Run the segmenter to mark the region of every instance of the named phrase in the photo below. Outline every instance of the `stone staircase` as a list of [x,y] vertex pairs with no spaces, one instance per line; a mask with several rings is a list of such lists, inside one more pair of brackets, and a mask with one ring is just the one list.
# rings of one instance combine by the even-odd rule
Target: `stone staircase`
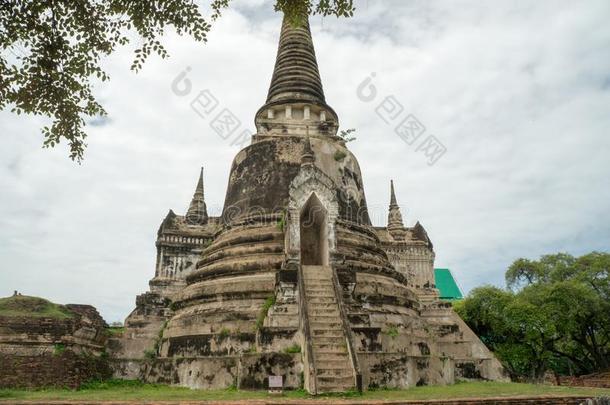
[[312,347],[316,376],[318,393],[333,392],[341,392],[355,389],[355,380],[353,368],[347,345],[347,338],[344,331],[338,302],[333,284],[332,269],[327,266],[303,266],[303,274]]

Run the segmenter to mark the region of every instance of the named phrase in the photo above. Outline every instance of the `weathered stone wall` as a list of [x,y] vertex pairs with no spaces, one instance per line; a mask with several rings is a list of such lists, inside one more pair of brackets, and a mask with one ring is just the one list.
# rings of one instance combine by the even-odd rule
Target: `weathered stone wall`
[[[258,141],[240,151],[233,161],[222,217],[225,224],[261,212],[266,214],[280,212],[288,206],[290,184],[300,171],[301,159],[305,146],[305,137],[286,134],[279,136],[261,137]],[[316,167],[333,180],[335,184],[343,184],[344,188],[336,190],[337,194],[339,216],[346,220],[369,225],[370,223],[359,165],[354,155],[346,148],[343,140],[338,137],[322,136],[318,137],[310,136],[310,142],[316,157],[315,162]]]
[[161,358],[148,361],[143,368],[143,378],[150,382],[170,384],[202,389],[218,389],[233,386],[243,389],[267,389],[269,375],[281,375],[284,379],[284,389],[299,389],[302,385],[301,377],[302,371],[301,354],[273,353],[244,353],[239,355],[231,356],[200,357],[192,358]]
[[381,388],[395,388],[404,389],[417,386],[430,385],[445,385],[454,383],[454,372],[453,361],[448,358],[442,358],[430,356],[411,356],[404,353],[389,353],[358,353],[363,373],[363,385],[366,389]]
[[67,350],[61,353],[55,354],[46,353],[37,355],[22,356],[0,353],[0,388],[21,388],[62,387],[77,388],[84,382],[95,379],[104,379],[111,376],[111,371],[106,358],[100,357],[80,355]]

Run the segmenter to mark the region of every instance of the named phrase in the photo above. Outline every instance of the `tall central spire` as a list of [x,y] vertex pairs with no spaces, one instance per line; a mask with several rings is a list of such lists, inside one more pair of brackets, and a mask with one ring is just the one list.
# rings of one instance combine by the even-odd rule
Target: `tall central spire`
[[267,103],[272,103],[278,101],[307,101],[315,103],[325,104],[325,99],[317,63],[308,17],[304,16],[301,22],[298,26],[284,15],[275,66],[267,99]]
[[296,23],[284,15],[279,41],[275,65],[267,97],[266,102],[258,111],[255,118],[258,135],[271,135],[286,134],[303,136],[316,135],[336,135],[338,127],[338,118],[336,112],[326,103],[307,14]]

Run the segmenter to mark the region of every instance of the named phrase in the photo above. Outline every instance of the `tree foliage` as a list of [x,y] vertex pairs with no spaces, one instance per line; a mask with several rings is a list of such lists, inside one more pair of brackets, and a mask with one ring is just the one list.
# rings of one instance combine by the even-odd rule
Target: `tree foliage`
[[[0,109],[10,108],[14,113],[47,116],[51,123],[42,129],[45,147],[53,147],[63,140],[69,144],[71,159],[81,161],[86,145],[85,118],[106,115],[106,111],[93,95],[93,86],[96,80],[106,82],[109,78],[100,65],[102,59],[130,42],[136,43],[131,70],[138,72],[152,52],[166,59],[168,52],[161,42],[166,31],[170,29],[204,43],[213,23],[230,4],[230,0],[209,0],[199,3],[188,0],[165,0],[143,1],[117,0],[0,0]],[[276,0],[275,10],[284,12],[291,21],[297,23],[309,14],[352,16],[354,9],[353,0]]]
[[507,269],[506,278],[509,289],[505,290],[490,286],[478,288],[472,291],[466,299],[456,305],[456,310],[469,325],[498,356],[512,376],[539,380],[548,369],[560,374],[582,374],[609,369],[610,362],[610,254],[594,252],[577,258],[564,253],[544,256],[537,260],[518,259]]

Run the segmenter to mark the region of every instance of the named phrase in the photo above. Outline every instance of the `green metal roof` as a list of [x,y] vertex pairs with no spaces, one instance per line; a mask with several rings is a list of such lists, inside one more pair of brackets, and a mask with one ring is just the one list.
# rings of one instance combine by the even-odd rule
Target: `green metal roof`
[[455,280],[450,270],[450,269],[438,268],[434,269],[435,283],[436,287],[439,291],[441,299],[448,300],[458,300],[463,298],[462,293]]

